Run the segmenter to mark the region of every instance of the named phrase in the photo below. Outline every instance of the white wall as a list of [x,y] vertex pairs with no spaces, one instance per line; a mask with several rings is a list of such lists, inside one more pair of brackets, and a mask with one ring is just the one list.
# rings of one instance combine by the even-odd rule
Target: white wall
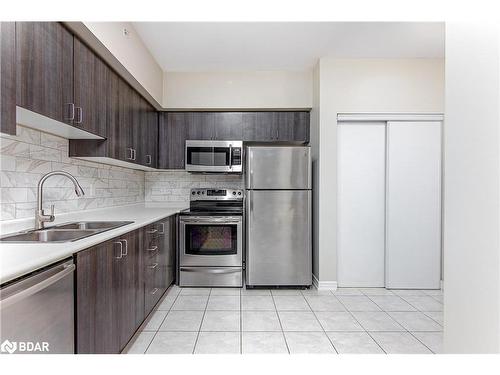
[[445,282],[444,287],[444,350],[448,353],[500,353],[500,182],[499,79],[500,73],[498,32],[494,29],[481,25],[446,23],[446,93],[445,138],[444,261]]
[[444,112],[444,61],[440,59],[346,59],[324,58],[319,61],[319,138],[318,165],[319,178],[315,193],[319,200],[314,215],[314,222],[319,223],[317,243],[313,253],[318,265],[314,272],[321,283],[335,282],[337,278],[336,262],[337,258],[336,248],[337,204],[337,113],[350,112]]
[[[163,71],[144,44],[136,32],[133,26],[130,22],[82,22],[104,45],[120,62],[149,93],[158,103],[163,103]],[[125,36],[123,32],[124,27],[129,31],[129,35]]]
[[275,108],[310,108],[312,104],[312,71],[253,71],[251,72],[165,72],[164,83],[164,92],[163,107],[171,109],[202,109]]

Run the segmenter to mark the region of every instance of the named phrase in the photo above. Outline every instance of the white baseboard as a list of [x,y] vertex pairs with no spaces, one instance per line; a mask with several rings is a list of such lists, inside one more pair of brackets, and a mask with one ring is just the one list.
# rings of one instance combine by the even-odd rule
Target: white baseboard
[[312,277],[313,281],[313,286],[318,290],[337,290],[337,281],[319,281],[315,275],[313,273]]

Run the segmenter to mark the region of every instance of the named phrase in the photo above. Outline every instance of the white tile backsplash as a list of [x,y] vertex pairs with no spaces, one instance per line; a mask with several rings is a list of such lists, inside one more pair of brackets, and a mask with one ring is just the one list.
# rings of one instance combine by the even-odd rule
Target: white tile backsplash
[[174,202],[182,202],[189,201],[190,188],[224,188],[243,189],[243,175],[217,174],[192,174],[182,171],[171,171],[145,172],[145,201],[150,202],[163,202],[167,201]]
[[0,133],[0,220],[8,220],[24,218],[33,216],[36,203],[36,187],[39,180],[43,175],[51,171],[62,170],[73,174],[79,181],[85,192],[85,197],[79,198],[75,195],[72,184],[66,177],[54,176],[47,180],[44,186],[44,202],[45,208],[54,203],[56,212],[66,212],[125,205],[144,201],[145,173],[141,171],[85,161],[68,157],[69,141],[63,138],[18,125],[16,136]]
[[37,183],[43,175],[51,171],[60,170],[70,173],[76,177],[86,193],[81,199],[75,195],[71,181],[61,176],[53,176],[44,183],[44,206],[55,205],[56,212],[68,212],[116,206],[142,202],[188,202],[191,188],[243,188],[243,175],[205,174],[191,174],[184,171],[167,171],[147,172],[85,161],[68,157],[69,140],[18,125],[16,136],[0,133],[0,216],[1,220],[8,220],[26,218],[33,216],[36,202],[36,191]]

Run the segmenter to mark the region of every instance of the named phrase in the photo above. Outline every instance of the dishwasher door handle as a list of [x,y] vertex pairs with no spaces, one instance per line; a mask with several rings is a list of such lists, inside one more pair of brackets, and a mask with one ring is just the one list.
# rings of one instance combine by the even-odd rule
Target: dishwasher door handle
[[75,270],[75,264],[69,264],[65,265],[63,270],[35,284],[12,295],[4,299],[0,300],[0,310],[16,303],[46,288],[60,280],[71,273]]

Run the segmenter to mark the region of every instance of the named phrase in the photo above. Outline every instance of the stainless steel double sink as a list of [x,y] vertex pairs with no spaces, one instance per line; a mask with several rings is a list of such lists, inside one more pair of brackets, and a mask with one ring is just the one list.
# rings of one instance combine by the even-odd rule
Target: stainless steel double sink
[[72,222],[49,227],[44,229],[25,231],[4,236],[5,237],[0,238],[0,242],[24,243],[28,242],[35,243],[57,243],[70,242],[78,240],[126,225],[134,222],[132,221],[82,221],[78,222]]

